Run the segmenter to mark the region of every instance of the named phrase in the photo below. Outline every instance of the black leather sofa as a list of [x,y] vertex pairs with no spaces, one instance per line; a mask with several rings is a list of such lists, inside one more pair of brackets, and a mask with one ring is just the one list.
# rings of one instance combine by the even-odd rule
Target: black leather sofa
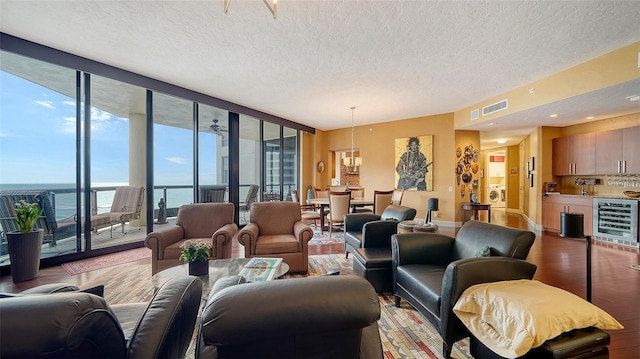
[[202,296],[202,283],[198,277],[187,276],[170,279],[156,293],[150,302],[108,305],[102,297],[90,293],[79,291],[77,287],[66,285],[47,285],[23,292],[18,295],[4,295],[0,302],[0,358],[6,359],[15,358],[102,358],[106,359],[129,358],[183,358],[191,341]]
[[[525,261],[536,235],[532,232],[476,221],[469,221],[464,224],[455,238],[446,235],[430,233],[418,233],[396,234],[392,236],[392,271],[396,306],[400,306],[401,298],[405,300],[427,319],[439,332],[443,340],[443,358],[449,358],[454,343],[470,335],[467,329],[451,310],[465,289],[475,284],[505,280],[532,279],[536,269],[535,265]],[[490,257],[475,257],[485,245],[490,248]]]
[[267,282],[245,283],[243,278],[238,276],[221,278],[214,285],[203,311],[196,350],[196,358],[223,359],[235,358],[288,359],[322,358],[343,359],[362,358],[383,359],[381,340],[377,324],[380,314],[380,307],[377,296],[370,284],[362,278],[352,275],[331,275],[313,277],[278,280]]
[[344,215],[345,247],[345,257],[348,258],[349,252],[354,253],[356,249],[361,247],[364,223],[381,220],[391,220],[395,222],[393,225],[397,225],[397,222],[414,219],[417,211],[413,208],[399,205],[388,205],[380,216],[372,213],[352,213]]

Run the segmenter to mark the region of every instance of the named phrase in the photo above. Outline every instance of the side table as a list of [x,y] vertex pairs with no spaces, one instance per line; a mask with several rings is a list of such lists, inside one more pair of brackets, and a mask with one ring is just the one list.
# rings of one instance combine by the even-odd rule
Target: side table
[[407,221],[402,221],[398,223],[397,228],[397,233],[401,234],[402,233],[423,232],[427,232],[438,233],[438,226],[433,223],[429,223],[425,225],[425,220],[405,220]]

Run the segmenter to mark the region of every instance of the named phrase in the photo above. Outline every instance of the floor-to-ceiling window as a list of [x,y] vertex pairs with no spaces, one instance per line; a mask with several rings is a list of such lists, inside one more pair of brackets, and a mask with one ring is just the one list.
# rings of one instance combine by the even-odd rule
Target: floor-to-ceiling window
[[[249,221],[249,203],[273,199],[288,199],[289,189],[298,187],[298,128],[284,127],[280,123],[297,125],[281,118],[89,60],[0,33],[0,179],[0,191],[44,191],[51,210],[43,213],[42,227],[50,227],[43,250],[43,264],[57,262],[45,260],[50,257],[70,255],[68,261],[90,256],[92,251],[103,253],[142,245],[146,231],[155,229],[161,199],[171,226],[180,205],[201,201],[204,187],[224,187],[223,201],[232,201],[242,210],[238,219],[240,226]],[[145,201],[140,218],[129,222],[123,232],[119,222],[111,235],[111,224],[92,229],[91,216],[103,214],[111,209],[115,187],[120,185],[145,186]],[[9,264],[3,256],[5,248],[4,234],[12,221],[0,223],[0,268]],[[145,211],[155,219],[150,223]],[[234,112],[219,107],[233,108]]]
[[[86,140],[90,140],[90,194],[91,215],[103,214],[111,211],[114,200],[115,188],[119,186],[144,186],[145,175],[144,156],[140,154],[144,137],[145,115],[145,89],[122,82],[96,75],[91,75],[88,85],[90,86],[90,119],[84,122],[90,124],[90,134]],[[94,249],[107,247],[138,240],[133,236],[127,236],[127,232],[144,230],[139,220],[134,220],[126,230],[117,223],[103,224],[93,223],[94,231],[88,247]]]
[[194,105],[191,101],[159,93],[154,93],[153,102],[154,136],[153,140],[154,162],[154,209],[158,210],[161,197],[166,205],[167,213],[169,217],[175,216],[179,207],[184,204],[194,203],[197,193],[194,189],[194,125]]
[[[77,247],[75,216],[78,212],[76,205],[76,144],[77,139],[76,96],[77,75],[76,71],[0,50],[0,187],[3,213],[18,199],[40,203],[44,211],[36,226],[45,230],[43,257],[75,252]],[[6,232],[14,229],[14,219],[1,212],[0,265],[8,263],[6,248]]]
[[199,202],[228,202],[229,166],[228,160],[229,152],[229,148],[228,111],[211,106],[199,104],[198,109],[198,117],[199,121],[198,130],[198,182],[200,189],[200,195]]
[[[261,185],[261,153],[260,149],[261,137],[261,121],[252,117],[241,115],[239,122],[240,131],[239,146],[240,153],[239,156],[239,188],[240,208],[239,221],[240,225],[248,223],[249,219],[249,204],[262,198],[261,194],[264,190]],[[253,185],[258,187],[253,198],[250,197],[254,192],[250,191]]]

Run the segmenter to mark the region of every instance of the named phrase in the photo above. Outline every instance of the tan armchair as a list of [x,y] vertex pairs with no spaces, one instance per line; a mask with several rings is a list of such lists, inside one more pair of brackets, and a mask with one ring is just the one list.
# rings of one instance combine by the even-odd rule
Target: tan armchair
[[300,204],[287,201],[274,201],[272,202],[257,202],[252,205],[250,211],[250,222],[244,228],[239,231],[238,240],[245,248],[245,257],[264,257],[283,258],[284,262],[288,264],[291,272],[307,273],[308,269],[308,242],[313,236],[313,231],[309,226],[301,221],[301,213]]
[[183,264],[179,258],[181,251],[180,247],[186,239],[197,242],[208,242],[211,246],[210,255],[211,259],[231,258],[232,239],[238,231],[238,227],[234,222],[234,205],[230,203],[200,203],[180,206],[175,226],[165,229],[149,233],[145,240],[145,246],[152,249],[152,274],[173,266]]

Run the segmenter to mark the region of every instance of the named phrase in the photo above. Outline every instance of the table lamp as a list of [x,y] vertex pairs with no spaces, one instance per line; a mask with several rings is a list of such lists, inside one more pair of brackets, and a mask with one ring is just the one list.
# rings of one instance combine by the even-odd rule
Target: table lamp
[[427,213],[425,221],[425,225],[426,224],[431,222],[431,212],[434,211],[438,211],[438,198],[429,198],[428,200],[427,209]]

